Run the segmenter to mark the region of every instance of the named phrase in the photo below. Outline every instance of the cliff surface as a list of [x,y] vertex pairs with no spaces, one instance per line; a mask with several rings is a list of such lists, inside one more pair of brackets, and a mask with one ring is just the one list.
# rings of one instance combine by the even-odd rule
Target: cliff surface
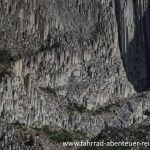
[[[81,138],[88,139],[95,137],[108,127],[112,128],[122,129],[127,128],[137,123],[141,123],[149,117],[144,113],[150,110],[149,96],[149,92],[139,93],[149,89],[150,75],[149,61],[150,37],[150,2],[147,0],[0,0],[0,114],[1,118],[0,125],[0,149],[5,150],[42,149],[46,150],[57,149],[65,149],[59,142],[70,140],[77,140]],[[55,144],[48,140],[57,142]],[[19,138],[19,145],[16,138]],[[58,138],[63,135],[62,139]]]

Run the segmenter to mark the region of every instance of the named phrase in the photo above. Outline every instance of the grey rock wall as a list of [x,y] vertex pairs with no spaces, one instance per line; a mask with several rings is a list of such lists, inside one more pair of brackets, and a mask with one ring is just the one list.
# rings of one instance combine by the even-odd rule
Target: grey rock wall
[[126,0],[121,2],[116,0],[116,13],[118,26],[119,40],[119,44],[122,58],[127,75],[128,79],[133,85],[136,90],[136,91],[140,92],[149,89],[149,49],[150,47],[149,43],[150,37],[150,33],[149,28],[150,22],[149,17],[150,19],[149,10],[149,1],[145,0],[145,1],[140,0],[134,1],[130,1]]
[[[149,109],[149,96],[147,93],[138,98],[133,94],[148,89],[149,79],[149,39],[150,35],[149,28],[149,0],[143,0],[68,0],[0,0],[0,69],[1,73],[0,92],[0,112],[2,120],[1,133],[2,139],[0,143],[1,149],[19,149],[17,150],[28,149],[25,145],[19,147],[13,142],[14,148],[7,143],[9,137],[15,138],[13,129],[7,130],[4,126],[15,122],[19,122],[27,127],[41,127],[45,125],[51,126],[52,125],[71,132],[78,131],[85,133],[88,138],[96,136],[107,126],[121,128],[128,127],[135,123],[140,123],[147,117],[143,114],[145,110]],[[3,132],[11,134],[4,136]]]

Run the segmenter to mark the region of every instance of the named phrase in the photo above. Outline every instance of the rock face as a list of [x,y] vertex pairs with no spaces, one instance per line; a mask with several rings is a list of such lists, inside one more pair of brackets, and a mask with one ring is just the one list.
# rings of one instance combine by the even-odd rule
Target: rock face
[[[149,109],[149,93],[137,94],[149,89],[149,78],[150,70],[149,66],[150,31],[149,27],[150,23],[150,4],[148,0],[72,0],[0,0],[0,78],[0,103],[1,125],[0,133],[1,137],[0,144],[0,148],[4,150],[14,150],[31,149],[35,148],[33,142],[26,145],[24,142],[19,146],[15,141],[15,132],[19,131],[15,125],[11,128],[11,124],[16,124],[16,122],[26,127],[27,132],[29,127],[33,134],[28,137],[33,137],[31,141],[38,141],[32,128],[42,128],[44,126],[60,128],[65,130],[70,133],[78,131],[84,133],[88,139],[100,134],[101,130],[107,127],[126,128],[135,123],[140,123],[148,117],[143,113]],[[48,145],[40,141],[40,145],[37,149],[52,149],[53,145]],[[56,149],[63,149],[60,145]],[[24,131],[21,135],[26,135]],[[16,134],[24,139],[20,134]],[[44,147],[40,147],[43,143]]]
[[149,11],[150,11],[149,6],[149,1],[145,0],[146,1],[140,0],[134,1],[127,1],[129,0],[121,2],[119,1],[116,2],[116,13],[118,26],[119,40],[119,44],[121,52],[121,54],[124,65],[128,79],[132,84],[136,90],[136,91],[140,92],[145,90],[149,88],[149,61],[150,35],[149,24],[150,26],[150,21],[149,16],[150,18]]

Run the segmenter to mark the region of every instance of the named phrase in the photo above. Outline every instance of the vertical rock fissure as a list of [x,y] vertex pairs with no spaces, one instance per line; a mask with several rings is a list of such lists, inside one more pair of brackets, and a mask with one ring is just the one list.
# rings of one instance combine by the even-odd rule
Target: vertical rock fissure
[[[124,68],[126,72],[128,80],[129,80],[134,87],[137,92],[141,92],[147,90],[149,87],[150,80],[149,77],[150,73],[149,52],[149,47],[148,43],[149,37],[149,28],[148,30],[149,22],[149,13],[148,15],[149,9],[149,4],[147,9],[146,7],[145,9],[144,1],[140,2],[142,3],[137,3],[140,1],[130,1],[126,0],[124,1],[120,1],[116,0],[115,3],[115,8],[116,18],[118,29],[118,42],[121,55],[121,60],[122,58]],[[127,13],[128,9],[127,11],[124,6],[122,9],[122,5],[131,5],[132,3],[133,7],[134,8],[129,8],[134,10]],[[130,15],[128,14],[133,15],[133,19],[131,22],[131,20],[126,21],[126,15]],[[131,25],[129,27],[128,22],[130,21]],[[133,32],[133,33],[130,33],[130,30],[134,31]],[[132,34],[133,34],[132,40],[131,37]],[[132,27],[134,30],[131,29]],[[132,13],[134,14],[129,14]]]
[[147,68],[147,81],[148,81],[145,88],[146,88],[147,91],[150,87],[150,60],[149,62],[150,55],[149,51],[150,47],[148,43],[149,41],[148,42],[150,31],[149,33],[150,30],[148,30],[148,33],[147,30],[148,28],[150,24],[149,25],[150,22],[148,22],[148,26],[147,24],[147,20],[148,18],[150,21],[150,17],[149,15],[147,19],[147,14],[148,15],[150,11],[150,6],[149,8],[150,5],[148,5],[148,8],[144,17],[143,18],[143,22],[144,26],[143,31],[144,29],[144,33],[145,37],[144,35],[145,44],[144,42],[146,49],[145,48],[145,53]]

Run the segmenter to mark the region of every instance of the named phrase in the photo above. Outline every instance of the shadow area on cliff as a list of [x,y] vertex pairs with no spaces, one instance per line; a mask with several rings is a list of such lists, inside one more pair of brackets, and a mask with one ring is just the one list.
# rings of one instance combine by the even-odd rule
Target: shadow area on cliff
[[[118,26],[118,31],[119,45],[121,53],[121,57],[123,62],[123,65],[125,69],[127,77],[129,81],[137,92],[142,92],[148,90],[150,90],[150,28],[149,30],[150,24],[150,4],[147,9],[142,16],[142,14],[139,14],[139,8],[136,1],[134,1],[134,21],[135,23],[134,36],[131,42],[128,43],[128,39],[130,32],[125,24],[125,27],[122,27],[121,24],[122,23],[119,14],[119,9],[117,5],[117,12],[116,14]],[[123,33],[123,37],[122,35]]]

